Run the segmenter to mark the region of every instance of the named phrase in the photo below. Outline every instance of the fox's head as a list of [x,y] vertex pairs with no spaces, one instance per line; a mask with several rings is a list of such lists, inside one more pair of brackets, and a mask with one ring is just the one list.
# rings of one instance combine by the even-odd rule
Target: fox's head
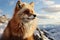
[[[31,35],[33,35],[34,32],[37,26],[37,19],[36,19],[36,16],[34,11],[34,3],[32,2],[30,4],[27,4],[27,3],[23,3],[20,1],[17,2],[14,10],[14,14],[10,24],[11,23],[13,26],[11,26],[16,28],[16,32],[17,32],[15,35],[17,35],[18,32],[18,36],[23,36],[23,38],[27,38],[30,37]],[[13,33],[13,36],[15,32]],[[15,30],[13,29],[15,31]],[[15,24],[16,23],[16,24]],[[17,30],[18,30],[18,31]]]
[[19,21],[18,22],[22,20],[24,22],[28,22],[35,19],[36,16],[34,10],[34,3],[33,2],[29,3],[31,4],[23,3],[20,1],[19,0],[16,4],[16,5],[14,13],[15,20]]

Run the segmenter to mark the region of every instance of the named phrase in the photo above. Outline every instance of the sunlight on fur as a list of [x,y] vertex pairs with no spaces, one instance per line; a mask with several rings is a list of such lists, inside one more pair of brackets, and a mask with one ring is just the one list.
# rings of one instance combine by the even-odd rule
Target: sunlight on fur
[[[7,26],[4,31],[2,38],[2,39],[6,40],[4,39],[11,39],[18,40],[19,37],[20,40],[24,40],[24,39],[29,40],[33,40],[33,34],[37,27],[37,20],[36,15],[34,11],[34,3],[33,2],[29,4],[20,2],[19,0],[16,4],[15,11],[14,9],[14,14],[11,20],[9,21]],[[11,37],[11,38],[8,37],[12,36]],[[15,38],[16,36],[17,38]],[[26,38],[27,38],[28,39],[26,39]]]
[[25,38],[30,37],[32,34],[33,36],[33,34],[36,29],[38,20],[37,22],[37,18],[32,21],[28,23],[24,24],[26,29],[26,31],[24,37]]

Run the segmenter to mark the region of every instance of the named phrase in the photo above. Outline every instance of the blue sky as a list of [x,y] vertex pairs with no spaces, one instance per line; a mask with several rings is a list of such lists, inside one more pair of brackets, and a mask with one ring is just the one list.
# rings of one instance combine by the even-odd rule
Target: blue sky
[[[29,3],[33,1],[35,4],[34,9],[38,16],[39,20],[39,24],[60,24],[60,0],[22,0],[22,2],[26,2]],[[10,16],[8,17],[12,17],[15,5],[17,4],[15,3],[19,0],[0,0],[0,15],[6,14]]]
[[[12,15],[13,13],[14,8],[17,1],[19,0],[0,0],[0,10],[2,10],[3,12],[2,14],[9,14]],[[22,0],[22,2],[27,2],[27,3],[34,2],[35,3],[35,10],[36,12],[40,13],[40,9],[42,6],[40,6],[41,4],[40,0],[37,1],[37,0]],[[39,3],[39,4],[36,4]],[[38,1],[39,1],[39,2]]]

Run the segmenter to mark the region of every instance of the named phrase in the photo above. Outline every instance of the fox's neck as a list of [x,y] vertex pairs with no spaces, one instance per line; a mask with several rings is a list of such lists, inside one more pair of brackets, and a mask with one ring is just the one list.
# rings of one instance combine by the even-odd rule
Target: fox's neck
[[10,22],[10,26],[12,35],[14,36],[18,36],[19,37],[24,35],[24,32],[25,28],[23,26],[22,22],[19,23],[17,22],[13,19],[11,19]]
[[36,28],[36,21],[29,22],[27,23],[21,22],[19,23],[13,20],[11,20],[11,25],[12,35],[14,36],[18,36],[18,37],[22,36],[24,39],[27,38],[31,37],[33,34]]

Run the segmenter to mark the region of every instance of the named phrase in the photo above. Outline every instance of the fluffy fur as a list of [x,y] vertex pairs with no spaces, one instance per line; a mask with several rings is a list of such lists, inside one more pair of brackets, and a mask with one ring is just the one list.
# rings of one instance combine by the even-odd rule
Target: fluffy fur
[[2,39],[0,40],[34,40],[33,34],[37,26],[37,22],[36,17],[34,10],[34,3],[26,4],[28,3],[23,3],[19,1],[16,3],[15,11],[14,9],[14,14],[12,18],[9,22],[7,26],[4,31],[3,36],[2,34]]

